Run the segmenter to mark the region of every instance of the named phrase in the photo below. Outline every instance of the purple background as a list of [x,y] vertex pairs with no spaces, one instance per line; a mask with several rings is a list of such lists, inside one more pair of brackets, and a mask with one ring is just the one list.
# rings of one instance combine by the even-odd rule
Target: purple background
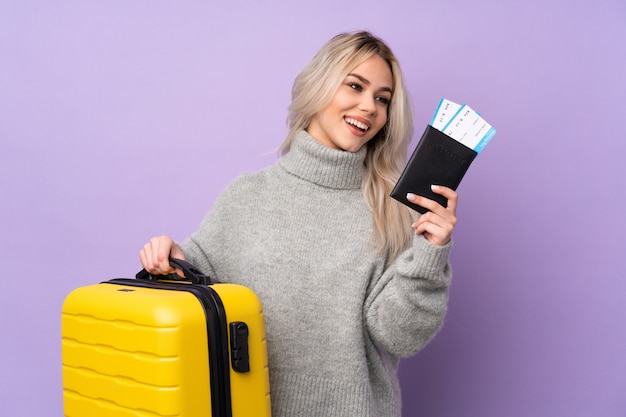
[[401,61],[414,100],[418,137],[442,96],[471,105],[498,129],[498,134],[471,167],[459,190],[461,196],[453,259],[455,275],[445,327],[425,350],[401,365],[406,416],[488,417],[493,416],[626,416],[626,302],[626,280],[618,266],[625,248],[624,187],[626,140],[622,125],[626,111],[626,3],[622,0],[504,2],[500,0],[451,1],[413,1],[209,2],[140,0],[120,2],[23,0],[0,2],[0,251],[4,270],[0,309],[0,412],[1,416],[62,416],[60,348],[60,312],[63,299],[74,288],[110,278],[133,275],[139,268],[137,252],[147,239],[162,232],[180,240],[193,231],[219,191],[238,174],[271,164],[286,132],[286,114],[292,80],[317,49],[334,34],[344,30],[369,29],[389,42]]

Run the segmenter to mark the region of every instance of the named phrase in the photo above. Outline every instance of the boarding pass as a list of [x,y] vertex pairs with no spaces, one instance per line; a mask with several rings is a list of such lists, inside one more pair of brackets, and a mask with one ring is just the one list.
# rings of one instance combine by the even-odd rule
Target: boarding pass
[[486,146],[496,133],[496,130],[480,116],[480,114],[465,104],[460,105],[442,97],[430,125],[478,153]]

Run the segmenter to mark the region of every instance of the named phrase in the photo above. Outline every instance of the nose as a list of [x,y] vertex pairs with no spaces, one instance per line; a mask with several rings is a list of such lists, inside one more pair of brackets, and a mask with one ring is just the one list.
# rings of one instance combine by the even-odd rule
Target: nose
[[376,103],[375,97],[372,96],[367,94],[363,94],[361,97],[361,100],[359,104],[359,109],[373,116],[375,116],[377,112]]

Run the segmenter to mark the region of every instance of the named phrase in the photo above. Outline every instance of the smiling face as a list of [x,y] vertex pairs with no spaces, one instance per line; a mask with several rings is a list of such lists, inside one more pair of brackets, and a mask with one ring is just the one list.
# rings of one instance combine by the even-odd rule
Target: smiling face
[[387,113],[393,90],[393,79],[389,64],[379,55],[375,54],[354,68],[345,78],[335,94],[331,102],[321,111],[313,116],[307,129],[308,133],[321,143],[332,148],[352,152],[356,152],[376,135],[387,121]]

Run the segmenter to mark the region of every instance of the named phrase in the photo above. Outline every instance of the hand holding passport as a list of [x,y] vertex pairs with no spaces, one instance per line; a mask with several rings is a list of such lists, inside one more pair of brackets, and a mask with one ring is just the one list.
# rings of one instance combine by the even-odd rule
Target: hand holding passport
[[403,172],[391,193],[391,197],[421,213],[426,213],[426,209],[410,202],[406,198],[407,192],[423,196],[436,201],[446,208],[448,199],[431,191],[431,185],[442,185],[456,190],[467,170],[474,159],[493,137],[497,131],[475,111],[465,104],[460,105],[444,98],[440,102],[430,124],[426,128],[416,148],[412,154]]

